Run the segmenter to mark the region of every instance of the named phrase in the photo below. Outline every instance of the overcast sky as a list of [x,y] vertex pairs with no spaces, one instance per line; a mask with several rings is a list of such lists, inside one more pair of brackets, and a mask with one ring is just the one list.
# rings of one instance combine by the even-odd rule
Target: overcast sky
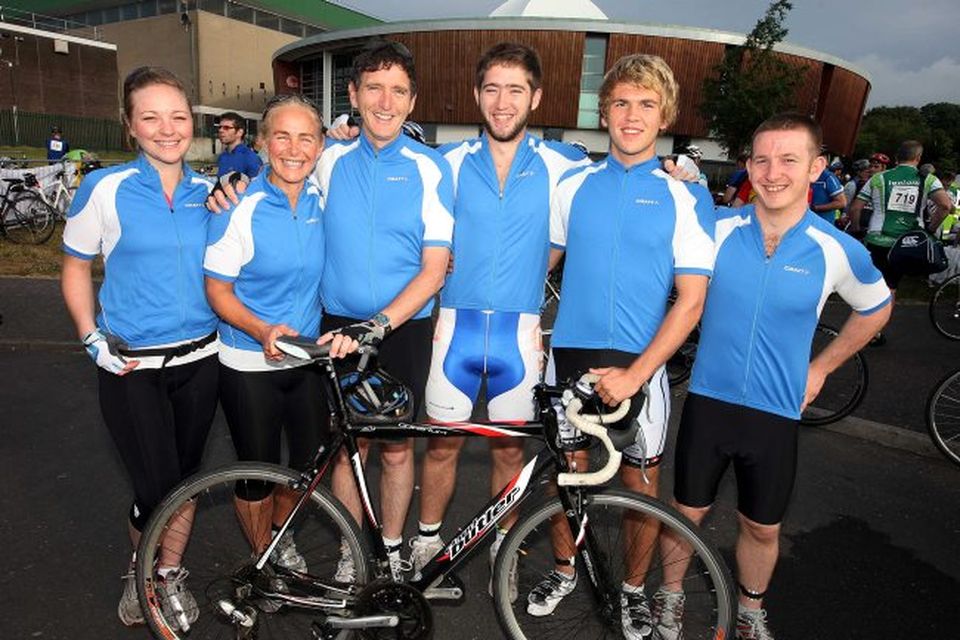
[[[883,105],[919,105],[941,101],[960,103],[960,4],[955,0],[793,0],[794,7],[788,16],[786,42],[837,56],[867,71],[873,80],[868,107]],[[769,4],[769,0],[593,0],[595,4],[613,21],[683,25],[710,28],[743,33],[750,31]],[[334,0],[338,3],[389,21],[418,19],[487,16],[503,0]]]

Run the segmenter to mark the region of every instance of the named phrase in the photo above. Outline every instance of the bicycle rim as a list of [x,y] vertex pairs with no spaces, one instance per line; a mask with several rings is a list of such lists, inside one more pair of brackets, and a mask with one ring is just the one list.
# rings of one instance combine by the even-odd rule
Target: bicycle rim
[[960,340],[960,274],[955,274],[940,284],[932,296],[928,307],[930,320],[937,331],[946,338],[953,340]]
[[960,465],[960,371],[954,371],[941,381],[936,387],[927,402],[926,413],[927,426],[932,440],[939,450],[950,460],[955,464]]
[[51,208],[37,196],[31,193],[23,193],[10,203],[4,214],[4,223],[6,235],[11,241],[21,244],[41,244],[50,238],[54,231],[55,219],[55,214]]
[[[262,640],[286,638],[310,638],[312,624],[323,617],[324,610],[286,605],[281,607],[264,592],[337,600],[352,599],[345,591],[349,585],[335,585],[332,580],[340,558],[341,541],[345,542],[355,566],[358,586],[367,582],[369,556],[355,521],[325,488],[319,487],[299,511],[292,525],[296,550],[306,563],[307,575],[296,576],[272,561],[257,571],[252,540],[269,540],[272,511],[261,501],[237,501],[237,493],[249,498],[267,495],[269,501],[295,485],[299,475],[288,468],[249,462],[194,476],[169,495],[152,516],[143,534],[138,552],[137,581],[141,606],[152,634],[158,638],[211,639],[249,637]],[[156,573],[161,564],[177,564],[188,570],[187,587],[196,603],[181,597],[176,603],[166,596],[163,583]],[[185,529],[190,535],[185,547],[182,543]],[[190,628],[182,629],[184,617]],[[230,619],[229,610],[238,612]]]
[[[622,638],[619,604],[621,583],[629,579],[631,583],[642,581],[649,599],[664,582],[664,563],[656,534],[669,529],[690,546],[690,563],[682,581],[685,596],[683,637],[687,640],[731,638],[736,605],[730,573],[717,551],[701,537],[698,529],[676,511],[658,501],[624,491],[606,489],[586,496],[588,525],[599,547],[593,561],[597,569],[602,564],[610,584],[600,586],[606,600],[596,597],[581,559],[577,561],[579,575],[576,588],[548,616],[536,617],[527,612],[527,598],[533,588],[554,566],[554,553],[550,536],[550,519],[561,512],[560,502],[556,499],[529,513],[514,525],[501,547],[494,568],[494,598],[498,618],[505,633],[513,639]],[[507,566],[509,558],[518,553],[518,598],[513,604],[509,600]],[[642,565],[648,565],[644,575],[637,575]],[[672,553],[669,562],[677,561],[679,555]]]
[[[868,372],[865,360],[861,352],[857,352],[827,378],[819,394],[810,407],[803,412],[800,422],[808,426],[821,426],[837,422],[854,411],[862,401],[868,385]],[[822,324],[817,326],[811,349],[811,360],[837,336],[837,330]]]

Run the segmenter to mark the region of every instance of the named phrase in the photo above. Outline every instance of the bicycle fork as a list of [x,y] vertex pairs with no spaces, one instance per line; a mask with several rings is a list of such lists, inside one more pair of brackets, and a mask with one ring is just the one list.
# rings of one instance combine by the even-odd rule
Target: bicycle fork
[[560,490],[559,497],[565,518],[573,537],[575,551],[574,562],[579,562],[589,578],[591,592],[605,620],[619,607],[619,585],[615,584],[605,555],[601,550],[589,521],[589,515],[585,507],[585,491]]

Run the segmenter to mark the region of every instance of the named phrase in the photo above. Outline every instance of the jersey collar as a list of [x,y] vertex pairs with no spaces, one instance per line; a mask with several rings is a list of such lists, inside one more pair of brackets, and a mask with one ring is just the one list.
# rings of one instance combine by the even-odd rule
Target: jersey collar
[[606,161],[609,167],[618,172],[625,173],[629,173],[637,171],[645,173],[651,172],[662,167],[661,159],[656,155],[652,158],[646,161],[627,167],[615,158],[612,154],[608,154]]

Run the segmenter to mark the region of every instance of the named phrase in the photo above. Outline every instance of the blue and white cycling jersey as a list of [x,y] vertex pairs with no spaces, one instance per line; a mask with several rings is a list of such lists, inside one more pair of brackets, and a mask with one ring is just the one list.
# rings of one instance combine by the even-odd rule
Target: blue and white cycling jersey
[[[304,336],[314,338],[318,336],[321,317],[320,298],[320,283],[324,265],[324,240],[322,199],[318,185],[311,179],[306,182],[297,202],[296,211],[291,211],[288,197],[267,179],[271,170],[268,166],[251,183],[239,204],[229,212],[211,218],[203,272],[211,278],[233,283],[235,296],[258,318],[270,324],[286,324]],[[220,358],[225,365],[241,371],[271,370],[277,368],[277,362],[265,361],[259,340],[222,320],[219,327],[221,345]],[[280,366],[292,366],[297,362],[285,357]]]
[[[815,181],[811,183],[811,205],[820,205],[828,203],[838,195],[844,191],[843,186],[839,179],[830,171],[825,168]],[[835,210],[815,213],[820,217],[833,224],[835,217]]]
[[502,192],[486,135],[439,148],[452,167],[455,194],[453,250],[455,268],[448,278],[441,294],[441,306],[449,308],[517,312],[539,314],[549,252],[550,201],[557,184],[569,169],[589,164],[589,159],[574,147],[561,143],[544,141],[526,133],[518,147]]
[[560,182],[552,204],[550,232],[552,247],[566,251],[561,300],[552,340],[555,347],[610,349],[642,354],[659,328],[666,313],[666,303],[676,275],[695,274],[710,276],[714,261],[713,228],[715,215],[710,194],[699,185],[680,182],[663,173],[659,157],[626,169],[611,155],[601,162],[573,171]]
[[[326,313],[360,319],[370,318],[388,305],[421,270],[422,248],[431,246],[450,247],[453,233],[453,190],[449,165],[436,151],[403,135],[377,151],[362,133],[358,138],[348,143],[331,143],[322,154],[315,174],[326,199],[324,207],[324,229],[327,240],[326,259],[322,281],[323,303]],[[433,305],[432,298],[413,318],[429,317]]]
[[870,314],[890,303],[890,293],[864,246],[809,210],[800,222],[784,234],[773,256],[766,256],[762,231],[752,204],[739,209],[720,208],[716,225],[717,258],[702,320],[698,352],[692,373],[691,392],[798,420],[810,362],[810,347],[819,315],[828,296],[835,291],[858,313]]
[[216,328],[217,318],[207,303],[204,288],[202,264],[210,215],[204,204],[213,184],[183,164],[184,177],[175,189],[171,204],[166,200],[158,172],[142,154],[131,162],[92,172],[81,183],[71,206],[63,238],[64,252],[88,261],[100,254],[104,255],[105,277],[98,296],[100,309],[96,325],[104,331],[120,337],[133,349],[163,346],[197,339],[208,335]]

